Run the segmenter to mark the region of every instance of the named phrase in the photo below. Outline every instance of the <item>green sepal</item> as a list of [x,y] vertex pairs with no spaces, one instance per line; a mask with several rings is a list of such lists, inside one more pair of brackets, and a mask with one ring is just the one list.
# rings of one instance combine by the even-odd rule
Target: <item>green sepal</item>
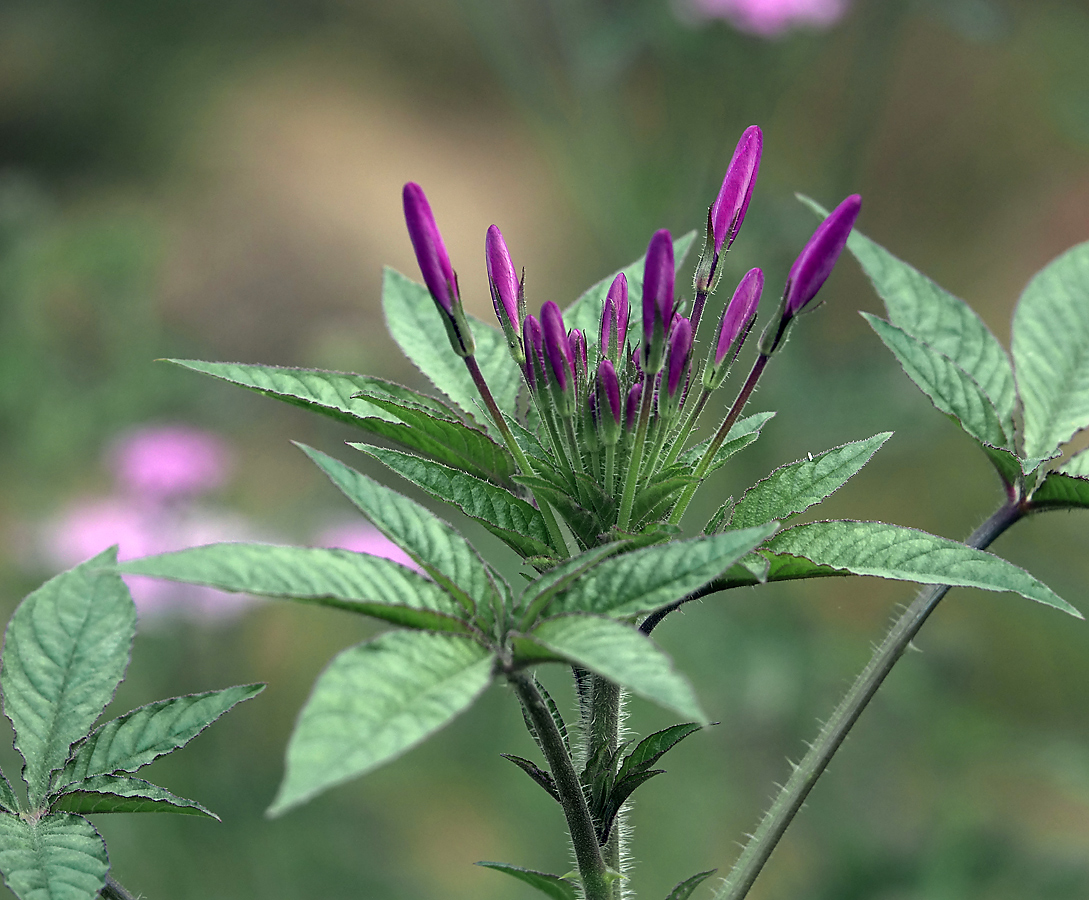
[[564,877],[535,871],[503,863],[487,861],[479,861],[476,865],[503,872],[535,888],[554,900],[578,900],[579,895],[575,885]]
[[179,797],[156,785],[136,777],[109,775],[99,775],[69,786],[51,802],[51,810],[55,812],[67,812],[80,814],[111,813],[161,812],[212,818],[219,822],[219,817],[195,801]]

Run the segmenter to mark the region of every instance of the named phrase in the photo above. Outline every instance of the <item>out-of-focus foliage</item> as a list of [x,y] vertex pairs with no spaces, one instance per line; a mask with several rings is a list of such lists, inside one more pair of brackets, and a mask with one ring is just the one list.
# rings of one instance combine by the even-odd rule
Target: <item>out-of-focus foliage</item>
[[[41,523],[76,497],[108,489],[102,453],[128,427],[177,419],[222,431],[253,472],[222,489],[217,501],[296,541],[346,512],[287,441],[289,436],[332,452],[350,433],[151,361],[169,355],[352,369],[422,385],[384,335],[379,299],[382,264],[412,271],[398,203],[403,181],[426,183],[472,313],[490,316],[482,253],[486,226],[500,224],[533,303],[560,301],[636,256],[654,228],[699,228],[740,131],[756,121],[766,132],[760,184],[723,281],[761,264],[773,296],[813,223],[794,190],[828,203],[850,191],[864,194],[863,231],[973,305],[1007,347],[1011,307],[1032,272],[1085,237],[1089,186],[1089,13],[1075,0],[856,0],[835,26],[763,40],[720,21],[683,22],[667,0],[625,3],[511,0],[300,0],[149,3],[16,0],[0,5],[0,576],[6,610],[51,572],[34,552]],[[100,819],[122,882],[150,897],[508,897],[534,894],[470,862],[513,858],[532,868],[565,872],[564,852],[550,838],[562,823],[546,797],[498,753],[530,754],[532,744],[507,699],[491,692],[441,740],[342,792],[269,823],[260,815],[273,796],[292,719],[323,661],[373,631],[340,614],[265,605],[218,629],[184,621],[142,635],[119,702],[129,705],[233,682],[269,681],[262,705],[247,704],[162,769],[164,781],[212,806],[225,822]],[[1089,893],[1089,638],[1051,613],[996,596],[955,591],[872,707],[781,847],[753,897],[1080,900]],[[704,709],[721,723],[675,749],[668,788],[648,784],[632,817],[641,896],[664,896],[684,873],[727,866],[770,792],[856,669],[907,587],[832,580],[713,600],[655,633],[687,666]],[[961,539],[993,508],[999,486],[969,444],[916,392],[855,311],[880,311],[879,300],[845,259],[819,314],[807,318],[762,385],[753,410],[778,409],[758,446],[721,474],[720,500],[784,462],[886,429],[897,432],[844,499],[831,497],[821,515],[888,519]],[[1075,513],[1026,522],[995,548],[1078,605],[1085,590],[1082,517]],[[671,721],[637,700],[632,725],[643,734]],[[503,553],[490,535],[469,531],[486,554]]]

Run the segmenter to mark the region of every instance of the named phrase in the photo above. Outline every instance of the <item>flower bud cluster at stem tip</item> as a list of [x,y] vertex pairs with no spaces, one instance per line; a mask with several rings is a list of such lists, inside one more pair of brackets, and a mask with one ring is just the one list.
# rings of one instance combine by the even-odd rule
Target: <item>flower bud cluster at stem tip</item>
[[[485,238],[485,256],[492,303],[511,356],[520,369],[540,426],[537,436],[550,455],[545,466],[560,471],[586,515],[596,515],[594,540],[645,528],[648,504],[634,503],[640,487],[677,460],[712,392],[721,386],[754,325],[764,283],[763,270],[753,267],[742,278],[720,317],[698,390],[691,390],[695,336],[703,304],[721,276],[719,260],[736,237],[747,212],[760,166],[763,133],[754,125],[742,134],[708,218],[707,240],[696,273],[696,301],[689,319],[675,301],[674,244],[669,230],[658,230],[649,242],[644,263],[642,289],[642,340],[628,344],[630,311],[627,275],[616,274],[603,298],[596,341],[581,328],[568,328],[557,303],[545,301],[538,316],[527,315],[524,276],[519,276],[499,227],[491,225]],[[655,515],[677,522],[718,448],[747,401],[771,353],[779,346],[792,319],[812,301],[838,260],[860,210],[860,197],[852,194],[821,223],[792,266],[779,309],[763,334],[754,368],[693,472],[697,475],[671,509],[654,505]],[[426,197],[418,184],[404,185],[405,218],[424,282],[445,322],[454,351],[463,357],[494,420],[523,472],[541,474],[517,446],[503,413],[496,405],[473,354],[474,345],[458,291],[457,279]],[[549,525],[557,551],[575,552],[560,533]],[[602,503],[599,488],[612,503]]]

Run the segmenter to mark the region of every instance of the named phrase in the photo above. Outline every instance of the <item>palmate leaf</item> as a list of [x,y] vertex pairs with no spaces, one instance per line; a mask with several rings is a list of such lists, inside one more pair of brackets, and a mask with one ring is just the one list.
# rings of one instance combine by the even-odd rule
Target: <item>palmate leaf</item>
[[219,817],[195,801],[179,797],[164,789],[142,779],[126,776],[98,775],[68,788],[52,802],[51,807],[53,811],[85,814],[96,813],[109,813],[162,812],[211,818],[219,821]]
[[[1007,352],[970,306],[856,230],[848,238],[847,247],[856,258],[884,303],[891,323],[936,352],[952,360],[976,382],[995,407],[1004,433],[1011,435],[1016,393],[1013,374]],[[823,217],[828,214],[825,210],[809,198],[800,196],[801,201]]]
[[408,568],[390,560],[346,550],[239,543],[219,543],[133,560],[120,564],[123,572],[209,586],[218,589],[329,606],[378,618],[403,627],[468,632],[464,609],[441,587]]
[[[597,335],[600,329],[603,306],[609,288],[619,272],[624,272],[627,280],[630,309],[629,335],[640,335],[642,326],[642,316],[641,297],[646,255],[593,285],[564,310],[564,321],[568,329],[577,328],[589,335]],[[675,239],[673,243],[675,267],[680,269],[693,243],[697,233],[693,230]]]
[[6,630],[1,679],[5,701],[5,711],[16,730],[15,745],[25,759],[24,775],[32,808],[39,808],[46,794],[51,772],[65,764],[72,743],[85,735],[111,698],[127,666],[135,625],[135,605],[117,570],[115,547],[56,577],[28,596],[17,609]]
[[574,614],[543,621],[529,633],[514,640],[515,658],[534,659],[543,649],[546,657],[558,657],[574,665],[580,666],[628,689],[636,695],[705,724],[707,721],[686,678],[675,670],[669,657],[646,636],[633,627],[609,618]]
[[455,505],[472,518],[477,520],[525,557],[550,556],[555,552],[549,544],[548,530],[540,511],[503,488],[447,466],[394,450],[353,443],[349,445],[377,459],[399,475],[416,485],[435,498]]
[[678,600],[715,578],[774,533],[778,523],[769,523],[756,527],[649,547],[605,560],[576,582],[570,590],[553,601],[552,612],[582,612],[621,616],[629,616],[652,611]]
[[[708,474],[716,470],[726,463],[730,457],[753,442],[759,437],[762,427],[775,416],[775,412],[762,412],[742,418],[734,423],[707,470]],[[694,470],[709,446],[711,438],[707,438],[682,453],[677,461]]]
[[[466,413],[480,417],[489,433],[499,437],[495,424],[481,411],[479,394],[463,360],[453,352],[443,322],[426,288],[387,267],[384,272],[382,302],[390,333],[405,354],[432,383]],[[476,357],[482,373],[501,410],[513,414],[522,377],[507,348],[505,339],[499,329],[467,316],[476,344]]]
[[393,631],[339,653],[319,677],[300,715],[288,746],[285,778],[268,813],[276,816],[331,787],[365,773],[396,758],[432,734],[473,703],[492,680],[493,655],[471,639],[456,635],[421,632]]
[[470,613],[479,608],[490,609],[498,596],[490,575],[481,557],[463,537],[447,523],[417,503],[388,488],[321,452],[300,444],[300,448],[317,464],[350,501],[356,505],[384,535],[399,546],[434,579],[457,598]]
[[81,816],[56,812],[37,819],[24,819],[10,814],[0,814],[0,867],[7,885],[20,900],[93,900],[104,886],[109,864],[105,845],[101,837],[89,821]]
[[1012,350],[1016,366],[1017,381],[1024,409],[1024,452],[1027,457],[1048,457],[1078,430],[1089,426],[1089,243],[1083,243],[1065,252],[1033,277],[1020,298],[1013,317]]
[[929,584],[943,584],[975,587],[987,590],[1014,592],[1081,618],[1077,610],[1024,570],[1001,558],[954,541],[909,528],[877,522],[821,521],[787,528],[767,541],[764,548],[774,554],[786,554],[805,558],[818,565],[864,575]]
[[[73,746],[71,759],[53,776],[50,797],[75,785],[85,790],[98,790],[86,786],[88,779],[125,772],[133,772],[157,758],[182,747],[234,706],[259,694],[265,688],[260,683],[162,700],[143,706],[100,726]],[[83,810],[69,809],[75,813]]]
[[579,895],[574,884],[560,876],[534,871],[503,863],[486,861],[476,862],[476,865],[493,869],[507,874],[537,889],[553,900],[578,900]]
[[742,528],[774,520],[785,520],[809,508],[832,494],[863,467],[893,433],[885,432],[865,440],[842,445],[779,468],[747,490],[735,506],[731,522],[734,527]]

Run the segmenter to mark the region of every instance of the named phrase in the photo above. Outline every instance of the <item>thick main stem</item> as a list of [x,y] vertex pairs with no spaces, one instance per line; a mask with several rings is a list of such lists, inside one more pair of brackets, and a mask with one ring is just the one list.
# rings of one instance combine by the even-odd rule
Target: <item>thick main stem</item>
[[[716,895],[715,900],[740,900],[745,897],[788,826],[849,732],[886,677],[951,586],[933,585],[922,590],[894,624],[886,637],[821,730],[819,735],[779,793]],[[1012,501],[1005,504],[975,531],[965,543],[972,548],[984,549],[1027,512],[1022,504]]]
[[612,900],[605,862],[600,849],[591,815],[570,755],[543,697],[530,677],[522,673],[510,673],[508,678],[536,731],[554,780],[570,833],[580,876],[583,883],[585,900]]

